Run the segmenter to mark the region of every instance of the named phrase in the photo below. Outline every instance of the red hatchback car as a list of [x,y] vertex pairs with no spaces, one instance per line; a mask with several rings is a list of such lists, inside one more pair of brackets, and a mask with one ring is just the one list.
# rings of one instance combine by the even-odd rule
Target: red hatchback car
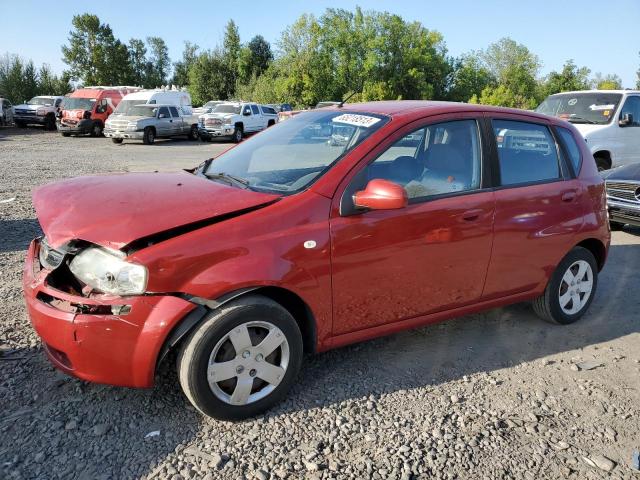
[[188,399],[204,414],[224,419],[238,419],[258,414],[282,398],[294,382],[305,352],[317,352],[501,305],[530,300],[541,318],[565,325],[583,316],[594,296],[599,272],[605,264],[610,238],[603,184],[590,151],[574,127],[564,121],[529,112],[453,103],[408,101],[355,104],[301,113],[188,172],[110,175],[76,178],[41,187],[34,192],[34,203],[45,237],[32,241],[24,270],[24,292],[31,320],[51,361],[63,371],[86,380],[123,386],[150,387],[158,365],[170,350],[176,349],[180,383]]

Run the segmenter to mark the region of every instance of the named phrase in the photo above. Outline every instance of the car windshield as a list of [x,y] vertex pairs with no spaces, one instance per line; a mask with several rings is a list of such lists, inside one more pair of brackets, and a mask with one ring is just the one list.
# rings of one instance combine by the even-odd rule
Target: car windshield
[[213,109],[213,113],[226,113],[239,114],[240,112],[240,107],[239,105],[229,104],[219,104]]
[[206,108],[212,108],[220,104],[222,102],[216,101],[208,101],[210,102],[206,102],[203,107]]
[[129,116],[154,117],[155,117],[158,107],[154,106],[148,106],[144,104],[137,104],[139,105],[134,105],[129,108],[126,115]]
[[621,99],[622,95],[617,93],[608,93],[590,92],[588,93],[558,94],[549,96],[536,110],[536,112],[558,117],[573,123],[606,124],[611,120]]
[[86,110],[91,111],[97,99],[66,97],[62,103],[62,108],[66,110]]
[[50,98],[42,97],[34,97],[26,103],[29,105],[37,105],[52,106],[54,103],[54,99]]
[[119,103],[114,112],[114,114],[129,115],[142,115],[139,113],[131,113],[132,108],[139,112],[138,107],[139,106],[146,103],[145,100],[141,99],[135,100],[130,99],[128,100],[124,100]]
[[318,178],[337,161],[361,142],[380,128],[388,121],[388,117],[369,113],[333,111],[309,111],[296,116],[289,121],[274,126],[229,150],[211,162],[205,174],[210,177],[222,174],[241,179],[251,189],[272,193],[289,194],[302,190]]

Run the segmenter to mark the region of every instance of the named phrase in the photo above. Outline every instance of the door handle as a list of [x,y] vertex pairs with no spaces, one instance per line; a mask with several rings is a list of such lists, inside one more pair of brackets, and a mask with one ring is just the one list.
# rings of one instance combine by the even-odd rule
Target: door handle
[[565,202],[569,203],[575,200],[577,194],[575,190],[569,190],[571,191],[567,191],[562,194],[561,199],[564,203]]
[[478,219],[483,212],[483,210],[481,209],[472,209],[467,211],[466,211],[461,215],[463,220],[466,221],[474,221],[478,220]]

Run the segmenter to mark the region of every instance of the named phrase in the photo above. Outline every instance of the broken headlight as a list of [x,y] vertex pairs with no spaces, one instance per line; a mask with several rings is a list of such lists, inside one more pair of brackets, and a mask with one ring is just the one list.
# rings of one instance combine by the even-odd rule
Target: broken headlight
[[146,267],[129,262],[124,259],[125,255],[121,252],[97,247],[89,247],[76,255],[69,265],[71,272],[80,280],[92,288],[101,292],[123,296],[141,294],[145,292],[147,281],[147,271]]
[[65,257],[66,253],[65,249],[57,250],[50,246],[46,238],[42,238],[40,242],[39,253],[39,257],[40,263],[44,268],[49,270],[53,270],[59,267],[62,263]]

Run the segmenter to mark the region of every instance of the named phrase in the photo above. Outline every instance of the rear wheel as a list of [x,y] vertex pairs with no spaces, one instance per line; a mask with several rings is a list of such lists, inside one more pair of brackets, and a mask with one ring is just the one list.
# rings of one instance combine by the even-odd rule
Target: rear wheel
[[197,125],[192,125],[188,136],[189,140],[193,140],[193,141],[197,140],[199,136],[198,132],[198,128]]
[[303,353],[301,333],[294,318],[279,304],[265,297],[251,296],[231,302],[212,312],[187,338],[178,355],[178,374],[182,389],[193,405],[204,414],[224,420],[237,420],[247,418],[262,412],[281,400],[293,384],[300,368]]
[[151,127],[146,127],[143,132],[143,143],[147,145],[151,145],[154,144],[155,140],[155,130]]
[[551,323],[568,324],[575,322],[584,315],[593,299],[596,290],[598,270],[595,258],[590,251],[582,247],[574,247],[564,258],[556,268],[545,290],[544,294],[533,301],[533,307],[538,316]]
[[117,144],[121,144],[123,143],[123,139],[121,138],[113,138],[111,139],[113,143]]

